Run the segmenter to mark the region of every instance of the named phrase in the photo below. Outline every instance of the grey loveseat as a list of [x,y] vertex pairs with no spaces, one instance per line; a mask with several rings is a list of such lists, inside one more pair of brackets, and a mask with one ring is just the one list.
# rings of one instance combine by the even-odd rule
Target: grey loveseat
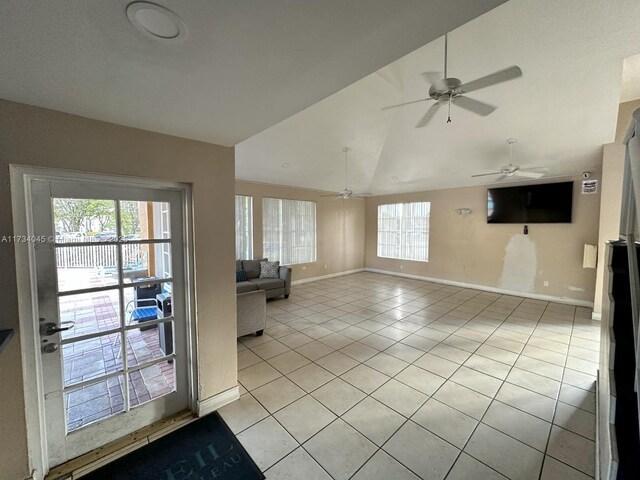
[[292,271],[290,267],[284,266],[280,266],[279,273],[279,278],[259,278],[260,274],[260,261],[265,261],[268,259],[261,259],[257,260],[236,260],[236,271],[245,270],[247,281],[236,282],[236,290],[237,294],[241,294],[264,289],[267,299],[284,295],[284,298],[288,298],[290,293],[291,285]]

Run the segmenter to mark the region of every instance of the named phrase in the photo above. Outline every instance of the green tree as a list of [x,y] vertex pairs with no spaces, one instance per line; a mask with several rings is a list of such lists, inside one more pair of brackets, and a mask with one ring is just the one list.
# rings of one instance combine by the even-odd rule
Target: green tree
[[64,232],[72,232],[90,230],[96,227],[100,230],[111,229],[115,229],[115,205],[113,201],[107,200],[83,199],[56,198],[53,200],[54,218],[56,224],[61,223]]
[[131,235],[139,233],[140,221],[140,202],[134,201],[122,201],[120,204],[120,216],[122,235]]
[[111,230],[115,230],[115,206],[113,201],[107,200],[88,200],[87,216],[89,217],[91,225],[90,229],[94,228],[96,222],[99,231]]
[[82,226],[84,226],[89,206],[89,200],[81,199],[66,199],[56,198],[53,202],[55,223],[61,222],[64,231],[67,232],[80,231]]

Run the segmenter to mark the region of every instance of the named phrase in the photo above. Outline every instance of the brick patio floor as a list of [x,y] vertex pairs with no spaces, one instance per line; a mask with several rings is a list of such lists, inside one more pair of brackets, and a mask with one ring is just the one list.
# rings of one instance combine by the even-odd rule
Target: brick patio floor
[[[120,334],[112,334],[64,345],[63,352],[64,379],[67,386],[122,370],[122,352]],[[65,393],[67,428],[71,431],[89,423],[124,411],[124,374],[106,380],[100,381],[85,387]],[[60,303],[60,321],[75,321],[75,327],[62,335],[66,339],[119,327],[119,303],[117,290],[62,297]],[[175,383],[173,363],[164,362],[130,373],[129,394],[132,407],[173,391]],[[164,356],[159,344],[159,331],[157,327],[143,330],[137,329],[127,332],[126,351],[128,366],[134,366]],[[65,290],[100,286],[102,281],[109,282],[96,277],[94,269],[60,269],[58,273],[61,288]]]

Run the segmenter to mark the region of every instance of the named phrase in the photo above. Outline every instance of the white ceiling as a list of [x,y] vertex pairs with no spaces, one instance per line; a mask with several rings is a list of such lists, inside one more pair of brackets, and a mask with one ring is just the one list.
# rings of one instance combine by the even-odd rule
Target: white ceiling
[[[431,124],[421,130],[413,127],[427,107],[421,103],[389,111],[380,111],[383,106],[427,97],[427,86],[419,75],[422,71],[442,70],[443,40],[437,39],[331,96],[242,142],[236,148],[236,177],[241,179],[337,191],[344,187],[344,159],[341,148],[350,146],[351,186],[355,191],[382,194],[485,184],[495,181],[495,177],[470,178],[471,174],[492,171],[510,162],[506,138],[515,137],[514,163],[524,167],[545,167],[548,178],[600,168],[602,145],[614,140],[618,104],[620,100],[623,59],[640,52],[640,3],[636,0],[617,0],[613,2],[574,0],[511,0],[453,31],[449,36],[449,75],[468,81],[511,65],[519,65],[524,73],[522,78],[469,94],[469,96],[499,106],[489,117],[479,117],[454,107],[451,124],[445,124],[446,112],[441,110]],[[640,83],[637,76],[624,84],[627,90],[631,85]],[[283,162],[289,163],[289,168],[280,168]]]
[[179,15],[187,27],[186,40],[175,44],[162,43],[142,34],[129,23],[124,9],[131,0],[3,0],[0,4],[0,98],[36,105],[130,126],[226,145],[233,145],[283,120],[498,5],[506,0],[256,0],[156,0]]
[[640,54],[626,58],[624,61],[623,68],[621,90],[620,98],[621,102],[626,102],[636,100],[640,98]]

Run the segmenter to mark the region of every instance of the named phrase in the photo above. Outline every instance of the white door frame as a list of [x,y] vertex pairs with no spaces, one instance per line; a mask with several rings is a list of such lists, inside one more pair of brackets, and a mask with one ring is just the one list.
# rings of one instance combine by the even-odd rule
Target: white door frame
[[[182,194],[184,226],[183,239],[185,262],[185,291],[189,388],[189,408],[196,413],[197,406],[197,368],[194,264],[192,231],[193,227],[191,189],[188,184],[143,178],[81,172],[41,167],[10,165],[11,193],[14,235],[30,237],[32,226],[30,180],[36,178],[58,180],[86,180],[117,184],[121,186],[178,190]],[[36,274],[33,243],[15,241],[16,281],[17,287],[20,336],[29,468],[33,479],[40,480],[49,472],[43,392],[41,377],[42,368],[39,353],[40,343],[38,332]]]

